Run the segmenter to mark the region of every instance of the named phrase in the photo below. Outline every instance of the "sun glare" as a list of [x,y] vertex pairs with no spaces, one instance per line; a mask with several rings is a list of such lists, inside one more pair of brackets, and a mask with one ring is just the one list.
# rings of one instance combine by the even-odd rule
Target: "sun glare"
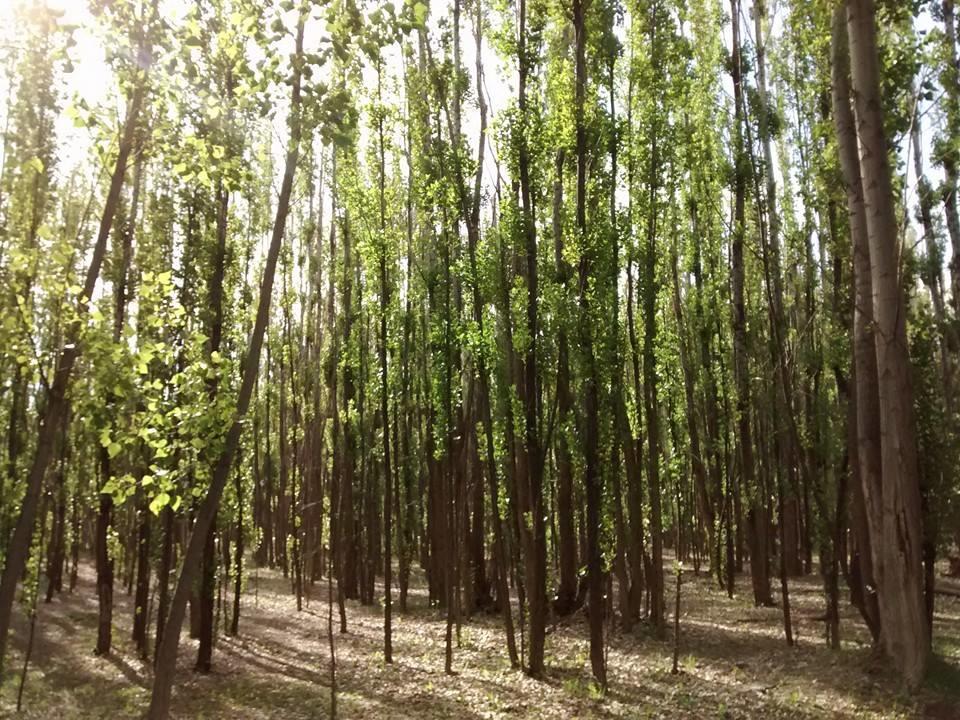
[[24,20],[28,14],[46,9],[62,16],[62,21],[68,23],[76,23],[88,13],[88,0],[0,0],[0,27],[4,28],[4,34],[8,34],[12,28],[14,34],[17,28]]

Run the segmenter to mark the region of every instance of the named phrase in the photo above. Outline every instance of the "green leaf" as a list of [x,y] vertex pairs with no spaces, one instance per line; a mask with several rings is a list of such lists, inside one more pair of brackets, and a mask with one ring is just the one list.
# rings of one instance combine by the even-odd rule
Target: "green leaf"
[[165,492],[161,492],[150,501],[149,509],[156,517],[162,509],[167,506],[170,500],[169,494]]
[[107,447],[108,457],[113,458],[122,451],[122,447],[119,443],[115,442],[111,442]]
[[417,27],[423,27],[425,26],[428,10],[428,6],[418,1],[413,7],[413,11],[416,24]]

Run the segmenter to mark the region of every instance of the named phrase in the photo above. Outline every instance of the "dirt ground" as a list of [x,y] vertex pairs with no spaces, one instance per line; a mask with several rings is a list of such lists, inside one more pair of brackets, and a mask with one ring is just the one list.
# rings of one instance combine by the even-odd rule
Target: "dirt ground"
[[[738,578],[738,592],[732,601],[705,576],[684,572],[679,674],[671,675],[672,629],[665,640],[655,640],[643,624],[628,635],[613,629],[608,638],[609,693],[600,699],[590,681],[586,623],[582,616],[547,627],[547,680],[537,682],[510,668],[498,616],[478,616],[463,625],[460,646],[454,652],[455,676],[444,675],[444,619],[439,610],[428,607],[422,587],[412,594],[410,613],[394,615],[394,664],[383,665],[381,608],[348,603],[349,633],[336,633],[338,712],[340,718],[562,718],[926,718],[960,720],[960,597],[938,595],[934,645],[936,656],[925,688],[911,697],[871,661],[866,631],[852,607],[843,606],[841,650],[827,649],[823,637],[821,586],[816,576],[790,582],[797,647],[785,646],[779,608],[752,608],[748,578]],[[325,582],[314,587],[310,601],[299,614],[287,581],[274,571],[260,570],[250,579],[242,604],[239,638],[218,637],[211,674],[194,674],[196,641],[183,639],[172,709],[176,718],[328,718],[330,695]],[[97,607],[92,568],[83,564],[77,589],[40,606],[34,651],[20,715],[14,711],[28,623],[22,614],[16,619],[5,680],[0,693],[0,717],[49,718],[138,718],[146,708],[153,671],[137,657],[131,642],[131,599],[119,588],[114,619],[114,653],[105,658],[94,657]],[[668,606],[673,609],[673,577],[667,580]],[[941,587],[960,589],[960,584],[942,580]]]

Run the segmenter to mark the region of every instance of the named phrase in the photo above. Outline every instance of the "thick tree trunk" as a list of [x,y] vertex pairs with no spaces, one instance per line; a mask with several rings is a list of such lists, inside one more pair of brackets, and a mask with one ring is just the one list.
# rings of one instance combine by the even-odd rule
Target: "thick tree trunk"
[[833,79],[833,112],[846,195],[853,257],[853,378],[851,398],[853,405],[852,432],[855,442],[851,462],[853,473],[851,515],[854,534],[853,563],[853,583],[854,600],[870,630],[875,644],[880,638],[880,624],[870,527],[879,525],[879,498],[881,494],[879,417],[876,356],[873,338],[872,285],[866,219],[855,123],[852,111],[846,21],[842,4],[834,10],[831,40]]
[[[109,539],[111,526],[113,522],[113,495],[101,490],[112,481],[112,457],[107,447],[101,447],[99,451],[100,477],[101,488],[95,534],[95,553],[99,612],[97,641],[94,654],[105,655],[110,653],[112,641],[112,614],[113,610],[114,558],[110,557]],[[112,278],[114,309],[112,342],[115,347],[120,344],[125,321],[129,297],[130,271],[133,254],[133,236],[139,199],[141,164],[138,157],[135,163],[133,189],[129,214],[122,230],[122,244],[117,250],[115,271],[116,275]],[[113,402],[109,399],[106,404],[108,416],[112,414]]]
[[[223,298],[224,294],[224,277],[226,269],[226,244],[230,193],[221,179],[217,186],[216,243],[211,271],[209,291],[210,333],[208,345],[211,367],[217,368],[217,364],[213,359],[215,353],[219,354],[221,348],[224,320]],[[204,547],[199,590],[199,643],[195,669],[203,674],[210,671],[212,658],[214,626],[214,593],[216,582],[217,559],[215,549],[215,522],[209,532]],[[207,387],[211,405],[215,403],[218,387],[217,378],[208,380]],[[227,97],[231,96],[231,80],[228,72],[227,81]]]
[[883,629],[882,635],[887,653],[911,689],[918,687],[924,677],[930,653],[930,634],[925,615],[921,549],[923,540],[920,489],[909,357],[905,328],[906,312],[900,269],[900,251],[888,151],[884,127],[873,0],[847,0],[847,21],[866,223],[870,256],[878,383],[882,495],[877,499],[875,488],[863,487],[869,505],[879,501],[880,513],[869,513],[875,567],[878,571],[879,605]]

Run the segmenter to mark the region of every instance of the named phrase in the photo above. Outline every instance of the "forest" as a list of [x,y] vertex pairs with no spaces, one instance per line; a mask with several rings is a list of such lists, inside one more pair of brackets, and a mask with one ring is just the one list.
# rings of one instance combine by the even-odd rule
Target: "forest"
[[960,718],[960,77],[955,0],[1,0],[0,18],[0,716],[35,718]]

